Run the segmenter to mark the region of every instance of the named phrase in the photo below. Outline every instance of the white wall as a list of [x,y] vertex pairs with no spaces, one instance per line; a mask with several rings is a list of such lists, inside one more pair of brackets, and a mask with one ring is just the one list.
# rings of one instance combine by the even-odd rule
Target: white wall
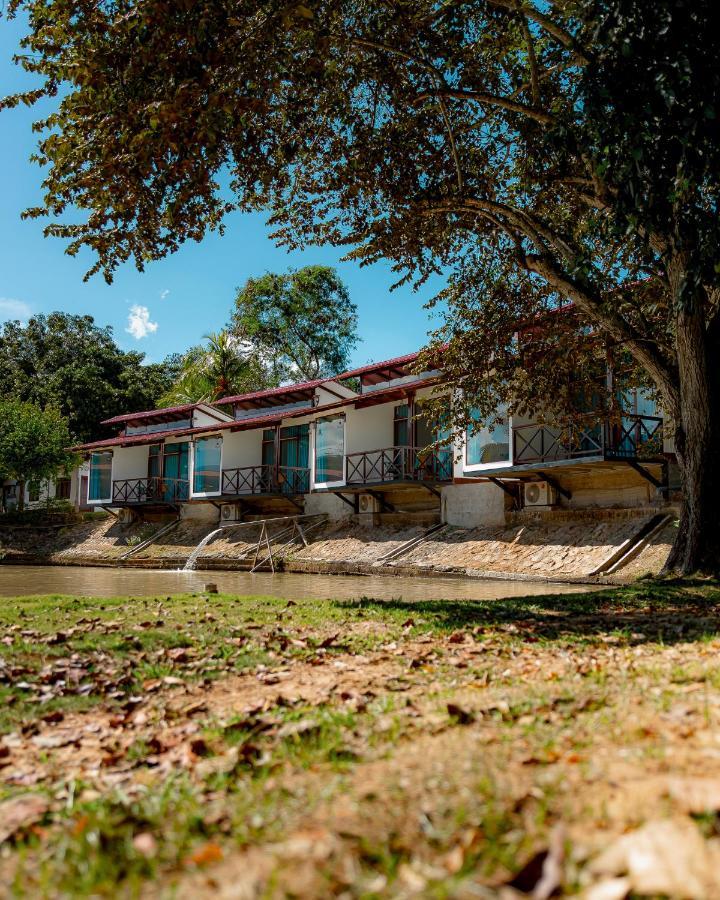
[[149,445],[115,448],[113,453],[112,468],[112,481],[148,477],[148,467]]
[[358,409],[346,408],[346,429],[345,433],[346,453],[352,453],[384,449],[393,446],[393,422],[395,402]]
[[196,409],[193,413],[193,423],[194,427],[199,427],[216,424],[220,421],[227,421],[227,419],[223,418],[220,414],[213,416],[202,410]]
[[248,431],[231,432],[227,430],[223,432],[222,466],[224,470],[261,464],[262,452],[261,448],[262,442],[262,429],[253,429]]

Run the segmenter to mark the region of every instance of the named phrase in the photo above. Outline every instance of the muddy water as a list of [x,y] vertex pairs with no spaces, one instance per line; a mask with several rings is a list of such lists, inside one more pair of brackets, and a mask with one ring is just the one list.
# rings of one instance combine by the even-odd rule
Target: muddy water
[[290,599],[309,598],[355,599],[363,597],[412,600],[441,599],[500,599],[509,597],[593,590],[590,586],[556,584],[521,581],[514,582],[457,578],[416,578],[377,576],[335,576],[285,573],[277,574],[252,574],[241,572],[212,572],[122,569],[82,567],[22,566],[0,566],[0,597],[49,594],[66,594],[109,597],[122,595],[143,596],[201,591],[206,583],[213,581],[221,592],[245,595],[258,594]]

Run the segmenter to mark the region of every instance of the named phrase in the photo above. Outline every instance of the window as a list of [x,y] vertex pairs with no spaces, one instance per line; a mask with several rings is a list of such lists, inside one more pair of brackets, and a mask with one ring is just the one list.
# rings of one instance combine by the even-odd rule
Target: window
[[40,483],[36,482],[30,484],[28,488],[28,502],[34,503],[39,502],[40,498]]
[[110,501],[112,497],[112,452],[99,452],[91,454],[88,500],[94,502]]
[[70,499],[71,487],[71,478],[60,478],[56,481],[55,490],[55,495],[56,499]]
[[192,418],[184,418],[182,419],[173,421],[139,425],[127,425],[125,431],[125,435],[151,434],[155,433],[181,429],[188,429],[193,427],[193,423]]
[[409,416],[409,408],[407,404],[404,404],[394,407],[393,438],[393,447],[405,447],[410,445],[410,432],[408,414]]
[[270,466],[274,465],[275,459],[275,428],[270,429],[264,429],[262,435],[261,463],[265,466]]
[[158,478],[162,477],[162,454],[163,450],[162,445],[158,444],[149,446],[148,467],[148,478]]
[[308,460],[309,426],[306,424],[301,425],[282,427],[280,433],[280,467],[307,468]]
[[194,448],[193,492],[197,494],[203,494],[220,493],[222,444],[222,439],[217,437],[209,437],[196,440]]
[[506,408],[502,407],[499,411],[501,418],[493,420],[491,425],[483,424],[479,414],[473,414],[473,422],[466,428],[466,463],[467,467],[476,466],[487,466],[510,463],[510,426],[509,419],[506,414]]
[[165,444],[163,450],[163,473],[162,482],[163,498],[169,502],[183,501],[188,499],[189,489],[188,472],[189,442],[178,442],[180,443]]
[[316,420],[315,457],[315,484],[322,485],[344,483],[344,433],[345,421],[344,416]]

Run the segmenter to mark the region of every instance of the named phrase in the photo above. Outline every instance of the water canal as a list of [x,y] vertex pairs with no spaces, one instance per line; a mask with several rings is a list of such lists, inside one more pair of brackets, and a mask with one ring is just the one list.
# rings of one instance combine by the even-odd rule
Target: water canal
[[591,591],[595,586],[523,581],[506,581],[462,578],[381,576],[345,576],[280,573],[276,574],[218,571],[179,571],[93,567],[0,565],[0,596],[67,594],[83,596],[147,596],[202,591],[205,583],[214,582],[221,592],[242,595],[258,594],[290,599],[316,598],[353,599],[368,597],[379,599],[427,600],[432,599],[480,600],[501,599],[511,597]]

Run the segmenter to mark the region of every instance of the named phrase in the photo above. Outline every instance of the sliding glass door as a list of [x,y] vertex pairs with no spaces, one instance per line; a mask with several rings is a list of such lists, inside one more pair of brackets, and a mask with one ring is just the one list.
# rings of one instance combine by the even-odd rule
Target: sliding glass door
[[323,487],[341,485],[345,483],[345,470],[344,465],[345,443],[344,437],[345,427],[345,416],[336,416],[317,420],[315,424],[315,467],[314,480],[315,486]]
[[193,489],[193,495],[216,495],[220,493],[222,445],[222,438],[216,437],[209,437],[196,440],[194,444]]
[[189,458],[189,442],[165,444],[163,461],[164,499],[169,502],[188,499]]

